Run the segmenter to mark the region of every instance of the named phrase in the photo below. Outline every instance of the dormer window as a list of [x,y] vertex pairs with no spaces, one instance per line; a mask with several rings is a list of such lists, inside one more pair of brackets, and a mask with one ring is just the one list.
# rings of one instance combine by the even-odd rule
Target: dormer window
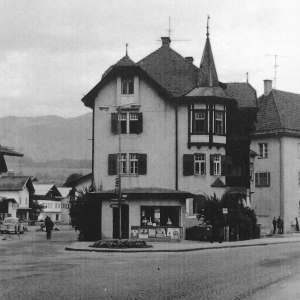
[[124,95],[130,94],[134,94],[134,78],[132,77],[128,77],[124,78],[121,78],[121,93]]

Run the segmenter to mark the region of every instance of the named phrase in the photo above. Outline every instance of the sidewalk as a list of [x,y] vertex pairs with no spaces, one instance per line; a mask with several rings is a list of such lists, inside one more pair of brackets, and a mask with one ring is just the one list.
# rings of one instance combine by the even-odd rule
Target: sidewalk
[[184,240],[179,243],[165,242],[151,242],[150,240],[146,240],[147,244],[153,247],[147,248],[129,248],[125,249],[105,248],[98,248],[88,247],[94,243],[92,242],[76,242],[72,244],[65,248],[65,250],[72,251],[104,252],[121,252],[125,253],[142,252],[183,252],[205,250],[211,249],[228,248],[242,247],[257,246],[273,244],[290,243],[300,242],[300,233],[295,233],[291,234],[275,235],[271,237],[263,237],[263,238],[244,241],[232,242],[225,242],[219,243],[217,242],[211,243],[204,241],[192,241]]

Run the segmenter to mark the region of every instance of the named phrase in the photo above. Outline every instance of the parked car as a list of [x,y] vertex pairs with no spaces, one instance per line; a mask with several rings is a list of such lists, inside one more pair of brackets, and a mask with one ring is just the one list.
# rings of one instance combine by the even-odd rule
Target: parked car
[[9,217],[7,218],[5,218],[2,225],[1,224],[0,229],[1,233],[19,233],[23,234],[24,232],[24,225],[20,223],[19,218],[15,218]]

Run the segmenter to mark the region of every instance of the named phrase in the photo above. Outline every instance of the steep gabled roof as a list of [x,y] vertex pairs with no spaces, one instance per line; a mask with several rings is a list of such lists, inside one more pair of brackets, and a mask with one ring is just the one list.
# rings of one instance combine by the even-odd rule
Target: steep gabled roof
[[184,95],[196,86],[197,71],[197,67],[190,62],[186,61],[183,57],[167,45],[163,45],[157,50],[152,53],[137,63],[147,74],[172,95],[176,97]]
[[233,98],[237,100],[238,103],[238,107],[242,108],[247,107],[257,107],[257,97],[255,89],[248,83],[228,83],[227,82],[225,91]]
[[300,133],[300,95],[292,93],[276,90],[273,89],[267,96],[263,96],[259,97],[259,110],[257,118],[258,120],[255,133],[272,132],[295,132]]
[[0,178],[0,191],[20,191],[27,187],[30,193],[33,193],[35,191],[32,183],[30,177],[26,176],[4,176]]

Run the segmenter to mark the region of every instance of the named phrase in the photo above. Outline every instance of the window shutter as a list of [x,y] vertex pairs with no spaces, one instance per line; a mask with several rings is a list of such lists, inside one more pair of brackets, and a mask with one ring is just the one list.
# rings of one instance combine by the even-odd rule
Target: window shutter
[[138,157],[138,174],[141,175],[146,175],[147,173],[147,154],[139,154]]
[[267,182],[267,186],[270,186],[270,172],[268,172],[267,175],[268,181]]
[[108,175],[116,175],[117,173],[117,155],[115,154],[109,154],[108,157]]
[[138,132],[137,132],[138,134],[143,132],[143,113],[138,113]]
[[214,175],[214,154],[211,154],[210,157],[210,175]]
[[260,174],[256,173],[255,174],[255,186],[258,186],[259,184],[258,179],[258,175]]
[[227,175],[227,164],[226,166],[227,161],[226,158],[228,158],[224,155],[222,155],[221,158],[221,175],[223,176]]
[[112,113],[111,116],[111,133],[116,134],[118,133],[118,114],[114,113]]
[[194,175],[194,155],[192,154],[184,154],[183,157],[183,175],[185,176]]
[[227,176],[231,176],[232,174],[232,157],[226,156],[226,174]]

